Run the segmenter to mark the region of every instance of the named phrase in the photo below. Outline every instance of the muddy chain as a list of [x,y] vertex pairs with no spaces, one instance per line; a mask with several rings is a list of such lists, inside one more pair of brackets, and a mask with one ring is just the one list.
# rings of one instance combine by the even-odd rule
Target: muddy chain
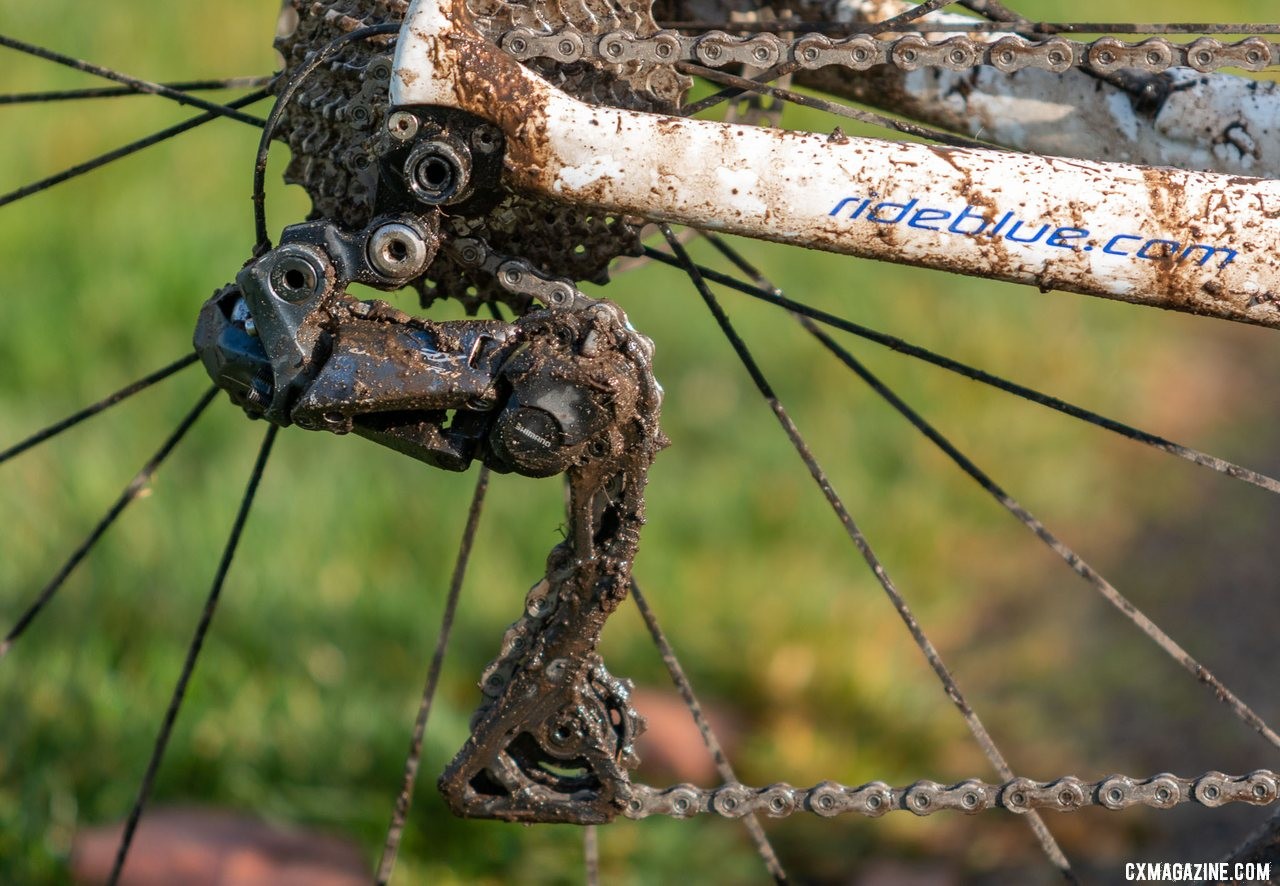
[[692,36],[668,29],[643,38],[619,30],[594,38],[570,27],[544,34],[522,26],[503,35],[501,48],[518,60],[548,59],[566,64],[586,59],[611,64],[638,62],[673,65],[680,61],[716,68],[738,63],[761,69],[785,63],[799,70],[836,66],[862,71],[884,64],[910,71],[928,67],[962,70],[988,65],[1007,73],[1030,67],[1060,72],[1079,67],[1105,74],[1128,68],[1157,74],[1171,67],[1189,67],[1203,73],[1231,67],[1256,72],[1280,66],[1280,45],[1254,36],[1228,44],[1206,36],[1184,45],[1156,37],[1130,43],[1108,36],[1088,43],[1056,37],[1034,42],[1012,34],[986,41],[961,35],[933,43],[917,33],[884,41],[865,34],[837,40],[812,32],[787,41],[772,33],[738,37],[719,30]]
[[970,779],[950,786],[924,780],[899,789],[877,781],[853,788],[828,781],[806,790],[779,783],[757,789],[733,782],[711,790],[683,784],[663,790],[634,785],[625,815],[636,820],[658,814],[683,819],[704,813],[735,819],[752,813],[780,819],[802,811],[826,817],[852,813],[875,818],[893,810],[907,810],[921,817],[946,810],[972,814],[1000,807],[1017,814],[1044,809],[1068,812],[1095,805],[1115,811],[1139,805],[1164,810],[1190,801],[1210,808],[1240,802],[1262,806],[1276,801],[1280,777],[1271,770],[1257,770],[1244,776],[1229,776],[1213,771],[1192,779],[1162,773],[1140,781],[1118,774],[1092,783],[1070,776],[1043,783],[1020,777],[998,785]]

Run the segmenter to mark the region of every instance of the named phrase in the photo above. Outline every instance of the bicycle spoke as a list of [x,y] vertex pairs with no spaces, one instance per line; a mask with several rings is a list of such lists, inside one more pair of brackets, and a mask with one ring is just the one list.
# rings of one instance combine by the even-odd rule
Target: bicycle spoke
[[958,0],[961,6],[989,20],[988,22],[978,22],[979,25],[995,28],[1012,23],[1026,24],[1024,17],[1005,6],[998,0]]
[[105,67],[81,60],[11,37],[0,35],[0,45],[30,55],[61,65],[121,83],[139,92],[158,95],[185,105],[197,107],[219,116],[225,116],[260,128],[266,123],[259,118],[242,113],[233,107],[221,105],[168,86],[139,79]]
[[994,150],[999,148],[987,143],[860,109],[829,100],[806,95],[779,87],[772,86],[726,72],[691,63],[680,62],[675,67],[682,72],[728,86],[740,89],[745,93],[767,95],[786,102],[822,111],[856,121],[923,138],[951,146]]
[[[998,502],[1061,558],[1175,661],[1211,690],[1243,722],[1276,747],[1280,747],[1280,736],[1258,715],[1215,676],[1163,631],[1075,552],[1052,533],[1041,522],[959,450],[942,434],[810,318],[792,313],[804,328],[951,459]],[[722,253],[763,286],[778,291],[766,278],[717,235],[709,233],[708,238]]]
[[[693,116],[727,101],[737,98],[745,94],[746,90],[736,87],[726,87],[709,96],[682,106],[675,114],[681,116]],[[785,62],[775,66],[752,78],[752,83],[761,85],[767,84],[793,73],[800,68],[795,62]]]
[[217,604],[275,440],[278,430],[277,425],[269,425],[252,470],[211,588],[159,732],[137,796],[129,814],[108,882],[109,886],[118,884],[143,809],[148,799],[187,688],[213,617]]
[[[691,280],[737,355],[843,526],[847,534],[873,573],[944,688],[945,693],[960,713],[984,754],[1003,780],[1013,779],[1013,773],[985,726],[964,697],[956,681],[851,515],[753,357],[699,271],[668,226],[662,225],[663,233],[685,272]],[[1071,882],[1076,882],[1069,862],[1039,815],[1032,813],[1026,818],[1048,860]]]
[[588,825],[583,829],[585,878],[587,886],[599,886],[600,882],[598,832],[597,825]]
[[196,362],[198,358],[194,353],[180,359],[117,391],[105,398],[35,433],[16,444],[0,452],[0,465],[5,462],[79,424],[178,372]]
[[[0,95],[0,105],[13,105],[141,95],[145,94],[132,87],[122,86],[10,94]],[[161,84],[168,88],[185,92],[225,90],[262,87],[270,83],[273,78],[269,76],[201,80]]]
[[[698,270],[706,279],[801,315],[976,381],[1081,420],[1135,441],[1274,493],[1280,494],[1280,480],[1132,426],[913,344],[901,339],[793,300],[776,290],[743,282],[734,277],[697,264]],[[681,264],[673,255],[645,246],[645,256],[679,269]]]
[[[0,208],[61,183],[85,174],[127,156],[191,130],[218,118],[217,114],[205,113],[108,152],[95,158],[0,196]],[[245,107],[270,96],[270,91],[260,90],[230,102],[229,107]]]
[[1099,593],[1175,661],[1213,692],[1240,720],[1263,736],[1271,744],[1280,749],[1280,737],[1258,715],[1215,676],[1118,591],[1115,587],[960,451],[944,436],[885,385],[850,353],[836,342],[810,319],[800,318],[805,328],[943,452],[1079,575],[1092,585]]
[[113,505],[47,584],[0,643],[0,661],[4,658],[17,640],[49,603],[82,560],[86,557],[98,541],[131,503],[141,496],[148,487],[158,469],[216,396],[217,388],[212,386],[202,397],[169,437],[133,478]]
[[[635,579],[631,578],[631,593],[668,671],[690,712],[696,726],[722,780],[726,783],[736,783],[738,779],[694,692],[691,684],[672,647]],[[756,849],[771,877],[779,884],[788,883],[788,877],[757,816],[752,813],[741,818]]]
[[1280,810],[1277,810],[1245,837],[1243,841],[1220,859],[1230,864],[1245,863],[1280,864]]
[[861,33],[867,34],[872,36],[892,31],[897,26],[907,24],[950,5],[954,4],[957,0],[928,0],[883,21],[867,25]]
[[460,542],[435,648],[423,692],[404,769],[401,789],[387,834],[377,872],[376,883],[380,886],[387,884],[393,872],[412,800],[413,791],[419,769],[425,733],[450,637],[462,585],[464,581],[490,478],[489,468],[482,466],[479,472],[463,534]]

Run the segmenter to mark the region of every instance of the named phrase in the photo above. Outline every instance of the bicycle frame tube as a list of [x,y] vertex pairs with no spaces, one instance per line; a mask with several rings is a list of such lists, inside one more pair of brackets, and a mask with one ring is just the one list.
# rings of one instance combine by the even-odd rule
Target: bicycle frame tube
[[1169,169],[791,132],[590,106],[557,90],[481,37],[468,23],[464,0],[414,0],[399,38],[391,104],[451,106],[487,118],[502,128],[507,138],[505,178],[511,186],[614,212],[865,257],[1112,298],[1280,328],[1280,182]]

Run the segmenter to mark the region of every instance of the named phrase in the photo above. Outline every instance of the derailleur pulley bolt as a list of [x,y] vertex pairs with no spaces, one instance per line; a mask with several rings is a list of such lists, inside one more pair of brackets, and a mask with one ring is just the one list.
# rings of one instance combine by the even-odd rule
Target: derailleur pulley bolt
[[375,272],[394,280],[409,279],[424,271],[432,256],[428,245],[419,232],[404,223],[393,222],[381,226],[370,235],[367,248],[367,257]]

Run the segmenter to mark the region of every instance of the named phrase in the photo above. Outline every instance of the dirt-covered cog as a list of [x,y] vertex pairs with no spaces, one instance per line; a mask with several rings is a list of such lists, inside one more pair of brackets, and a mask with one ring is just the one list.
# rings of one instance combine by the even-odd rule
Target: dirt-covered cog
[[[355,229],[370,221],[379,158],[389,145],[384,131],[392,59],[384,46],[358,42],[346,49],[337,61],[312,73],[282,115],[276,135],[293,152],[284,180],[302,186],[313,200],[312,218],[326,218]],[[448,217],[443,224],[446,235],[483,238],[496,251],[525,259],[546,272],[580,281],[605,282],[612,259],[639,251],[639,227],[629,220],[513,191],[483,217]],[[516,26],[549,33],[570,24],[588,35],[620,30],[646,37],[657,30],[646,0],[466,0],[479,30],[495,42]],[[690,82],[664,66],[631,62],[623,65],[581,62],[562,64],[540,58],[526,64],[563,91],[589,103],[653,112],[669,112],[679,105]],[[284,60],[284,75],[276,81],[280,90],[290,74],[330,41],[359,28],[403,20],[409,0],[285,0],[275,43]],[[486,302],[505,302],[522,312],[528,304],[512,304],[512,296],[492,281],[461,268],[442,251],[416,286],[425,305],[439,298],[458,298],[471,313]]]

